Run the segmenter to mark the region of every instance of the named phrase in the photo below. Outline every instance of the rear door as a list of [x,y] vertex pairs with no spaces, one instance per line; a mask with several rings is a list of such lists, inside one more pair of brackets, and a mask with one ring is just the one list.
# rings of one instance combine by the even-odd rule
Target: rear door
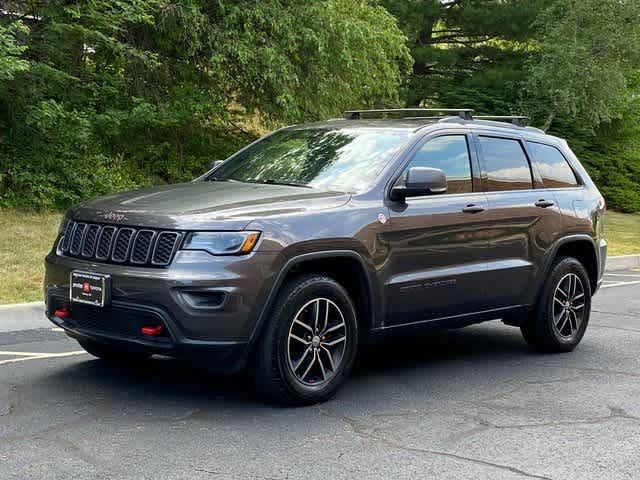
[[387,310],[386,324],[402,324],[473,312],[481,309],[485,301],[483,277],[486,271],[486,247],[485,230],[487,214],[487,200],[482,188],[479,169],[471,135],[458,131],[454,133],[440,133],[429,138],[416,148],[408,163],[400,169],[397,175],[404,174],[410,167],[431,167],[443,170],[448,180],[448,193],[419,197],[407,198],[405,202],[394,202],[390,207],[390,232],[387,239],[390,252],[386,268],[385,295]]
[[542,274],[545,256],[562,229],[562,217],[552,192],[544,188],[537,170],[533,169],[522,139],[517,136],[479,133],[474,136],[479,154],[484,188],[487,193],[489,209],[487,213],[487,272],[486,283],[487,295],[495,308],[528,304],[532,297],[536,278]]

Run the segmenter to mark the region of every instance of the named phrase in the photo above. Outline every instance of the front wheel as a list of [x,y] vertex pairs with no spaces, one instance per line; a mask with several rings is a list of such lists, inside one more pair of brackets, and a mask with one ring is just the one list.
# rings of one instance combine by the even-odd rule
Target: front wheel
[[576,258],[566,257],[556,261],[551,270],[535,310],[521,327],[522,334],[529,345],[535,350],[547,352],[570,352],[581,342],[587,327],[590,315],[591,299],[591,287],[588,275],[582,264]]
[[259,391],[275,402],[296,405],[306,405],[321,402],[331,397],[349,375],[357,352],[358,342],[358,327],[353,303],[346,290],[334,280],[323,275],[303,275],[290,280],[281,291],[257,352],[256,381]]

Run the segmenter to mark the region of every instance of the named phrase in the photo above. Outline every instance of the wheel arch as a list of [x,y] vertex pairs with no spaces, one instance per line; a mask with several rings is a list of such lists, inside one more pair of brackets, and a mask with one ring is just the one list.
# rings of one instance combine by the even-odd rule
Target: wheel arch
[[364,334],[376,324],[380,309],[376,307],[379,297],[375,289],[371,268],[360,254],[352,250],[332,250],[302,254],[288,260],[278,273],[259,315],[249,340],[249,348],[253,349],[263,330],[270,312],[276,300],[278,293],[285,281],[293,275],[304,273],[315,273],[324,274],[333,278],[341,284],[351,295],[356,307],[359,325],[364,328],[360,329]]
[[588,273],[592,292],[593,294],[597,289],[600,276],[597,249],[594,239],[588,235],[572,235],[562,238],[555,243],[545,263],[542,279],[538,292],[538,297],[544,284],[544,280],[549,273],[553,264],[557,258],[564,256],[575,258],[580,261]]

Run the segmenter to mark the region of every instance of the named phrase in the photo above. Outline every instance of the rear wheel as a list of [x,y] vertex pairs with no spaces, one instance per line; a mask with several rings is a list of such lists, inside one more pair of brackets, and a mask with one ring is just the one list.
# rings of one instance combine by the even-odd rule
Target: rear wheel
[[131,362],[137,362],[145,360],[151,356],[150,354],[142,352],[135,352],[116,348],[86,339],[78,340],[81,347],[93,356],[114,364],[125,364]]
[[281,291],[258,350],[255,374],[259,391],[270,399],[279,403],[303,405],[321,402],[331,397],[348,376],[353,366],[358,344],[358,331],[354,306],[346,290],[334,280],[322,275],[303,275],[288,282]]
[[536,350],[547,352],[565,352],[572,351],[580,342],[586,330],[590,316],[591,298],[591,287],[588,275],[584,267],[576,258],[564,257],[556,261],[544,286],[543,291],[535,310],[527,320],[521,326],[522,334],[529,345]]

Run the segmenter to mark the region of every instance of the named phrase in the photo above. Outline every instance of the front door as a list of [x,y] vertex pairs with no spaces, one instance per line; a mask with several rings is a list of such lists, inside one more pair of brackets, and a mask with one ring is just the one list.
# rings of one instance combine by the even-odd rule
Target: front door
[[431,167],[443,170],[447,177],[447,193],[413,198],[393,203],[390,208],[390,232],[388,236],[389,258],[385,270],[386,325],[393,325],[425,321],[473,312],[485,308],[484,276],[486,272],[486,256],[487,242],[485,236],[488,202],[481,188],[478,164],[469,135],[451,133],[428,138],[415,152],[409,161],[402,169],[403,175],[410,167]]

